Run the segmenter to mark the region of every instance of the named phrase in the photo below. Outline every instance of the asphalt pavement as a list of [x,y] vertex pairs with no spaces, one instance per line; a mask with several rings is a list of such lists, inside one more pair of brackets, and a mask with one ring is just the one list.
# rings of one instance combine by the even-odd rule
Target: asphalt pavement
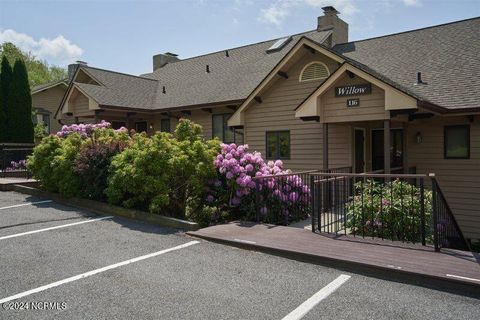
[[288,315],[290,319],[480,319],[480,300],[474,298],[397,282],[393,282],[275,256],[217,244],[189,237],[177,230],[158,227],[122,218],[99,216],[87,211],[12,192],[0,192],[0,319],[282,319]]

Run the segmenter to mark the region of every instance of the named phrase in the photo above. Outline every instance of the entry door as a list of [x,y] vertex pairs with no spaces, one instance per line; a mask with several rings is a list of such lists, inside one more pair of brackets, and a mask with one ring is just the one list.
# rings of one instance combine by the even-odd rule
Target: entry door
[[360,173],[365,172],[365,130],[363,129],[354,129],[354,145],[355,167],[355,171],[356,173]]
[[[403,167],[403,129],[391,129],[390,138],[390,144],[391,148],[390,152],[391,162],[390,167],[392,168]],[[383,129],[373,129],[372,132],[372,171],[384,169],[384,143],[383,138],[384,134]]]

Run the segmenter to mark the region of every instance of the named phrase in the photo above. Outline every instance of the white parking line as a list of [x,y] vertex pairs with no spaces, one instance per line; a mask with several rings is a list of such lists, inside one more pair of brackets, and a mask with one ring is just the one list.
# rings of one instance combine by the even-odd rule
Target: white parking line
[[52,288],[71,282],[85,278],[106,271],[126,265],[143,260],[164,254],[173,251],[181,249],[200,243],[200,242],[195,240],[181,245],[142,256],[124,261],[101,268],[97,269],[68,278],[46,285],[30,290],[8,297],[4,298],[0,300],[0,304],[1,304],[17,299]]
[[320,302],[327,297],[342,285],[351,278],[351,276],[342,274],[308,299],[294,310],[281,320],[299,320],[304,316]]
[[13,208],[32,205],[38,204],[47,203],[53,202],[53,200],[45,200],[43,201],[33,202],[18,204],[19,205],[14,205],[5,207],[1,207],[0,210],[8,209]]
[[56,226],[47,228],[30,231],[6,236],[0,237],[0,240],[3,240],[18,237],[37,233],[47,231],[63,228],[81,224],[93,222],[108,219],[113,218],[113,216],[107,216],[105,217],[97,218],[93,219],[89,219],[84,221]]
[[450,274],[446,274],[447,277],[457,278],[460,279],[467,280],[471,281],[480,282],[480,279],[472,278],[461,276]]

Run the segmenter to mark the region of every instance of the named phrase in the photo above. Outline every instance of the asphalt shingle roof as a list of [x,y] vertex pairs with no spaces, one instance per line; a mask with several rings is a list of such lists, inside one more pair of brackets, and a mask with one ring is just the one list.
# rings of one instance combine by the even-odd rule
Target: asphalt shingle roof
[[143,109],[151,109],[154,101],[157,85],[157,81],[151,79],[105,70],[84,66],[80,67],[90,74],[102,84],[100,85],[88,84],[75,82],[75,84],[100,104],[110,106]]
[[[241,100],[245,99],[289,51],[302,36],[307,37],[322,44],[331,32],[310,31],[305,33],[294,35],[292,40],[279,51],[269,53],[265,52],[275,43],[277,39],[254,44],[228,50],[228,58],[225,50],[168,64],[152,73],[143,76],[158,80],[158,88],[154,105],[154,109],[160,109],[194,105],[198,105],[224,101]],[[205,72],[208,64],[210,72]],[[164,85],[166,93],[162,94]]]
[[[336,45],[332,50],[354,65],[393,86],[419,99],[450,109],[479,107],[480,67],[480,17],[467,20],[365,40]],[[80,83],[75,83],[101,105],[152,110],[158,110],[185,107],[246,99],[249,95],[303,36],[321,44],[326,40],[331,31],[310,31],[296,35],[282,50],[269,53],[265,52],[277,39],[236,48],[226,50],[170,63],[151,73],[140,76],[129,75],[85,66],[80,67],[100,82],[102,86]],[[415,85],[417,72],[421,72],[425,85]],[[206,72],[207,64],[210,72]]]
[[[480,18],[466,20],[432,27],[391,35],[376,38],[336,45],[333,50],[342,55],[366,66],[370,69],[393,82],[413,95],[421,99],[449,109],[479,107],[480,93],[480,79],[478,75],[480,71]],[[417,72],[421,72],[425,85],[415,85]]]

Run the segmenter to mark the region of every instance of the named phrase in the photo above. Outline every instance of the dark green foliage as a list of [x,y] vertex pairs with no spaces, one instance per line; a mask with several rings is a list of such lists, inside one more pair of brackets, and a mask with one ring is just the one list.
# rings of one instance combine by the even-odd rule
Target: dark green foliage
[[0,142],[6,142],[10,140],[7,129],[7,106],[8,100],[9,86],[12,80],[12,70],[10,65],[6,57],[4,56],[1,61],[0,78]]
[[27,71],[23,60],[17,60],[14,66],[12,80],[9,89],[7,104],[7,131],[9,136],[9,141],[21,143],[33,143],[34,133],[32,118],[32,102]]
[[107,179],[111,161],[114,155],[120,152],[123,148],[121,144],[117,142],[108,142],[106,143],[94,143],[83,146],[74,163],[74,170],[79,176],[81,183],[81,188],[80,192],[82,197],[98,200],[105,200],[104,190],[107,186]]

